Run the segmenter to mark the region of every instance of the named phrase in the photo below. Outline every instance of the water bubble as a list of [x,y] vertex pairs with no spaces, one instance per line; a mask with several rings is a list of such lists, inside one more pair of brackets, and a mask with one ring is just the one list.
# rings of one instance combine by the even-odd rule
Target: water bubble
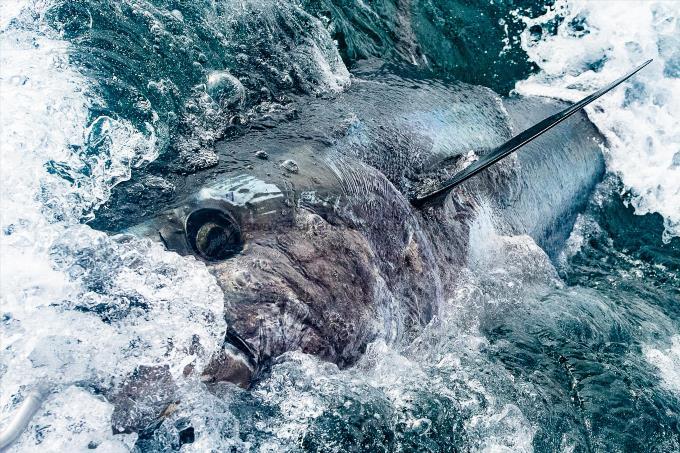
[[282,164],[281,162],[281,167],[285,170],[290,173],[298,173],[299,171],[299,167],[297,163],[293,160],[288,159],[290,160],[285,160]]
[[236,107],[240,107],[243,103],[245,99],[245,89],[239,80],[227,71],[214,71],[208,74],[206,86],[207,91],[210,97],[224,109]]

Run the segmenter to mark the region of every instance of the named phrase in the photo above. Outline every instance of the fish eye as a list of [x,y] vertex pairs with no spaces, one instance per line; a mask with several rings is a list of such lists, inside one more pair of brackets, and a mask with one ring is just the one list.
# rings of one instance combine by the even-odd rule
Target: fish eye
[[204,259],[210,261],[219,261],[228,259],[239,253],[244,248],[240,229],[237,223],[229,214],[216,209],[201,209],[191,213],[187,218],[185,228],[187,241],[195,253]]

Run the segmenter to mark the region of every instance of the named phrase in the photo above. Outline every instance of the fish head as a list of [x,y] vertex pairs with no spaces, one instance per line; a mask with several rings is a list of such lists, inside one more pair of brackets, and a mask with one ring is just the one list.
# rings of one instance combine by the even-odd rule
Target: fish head
[[[252,145],[245,140],[222,145],[235,148],[242,160],[238,168],[220,169],[188,177],[184,186],[186,195],[161,213],[129,228],[125,232],[160,242],[169,250],[202,261],[215,277],[224,295],[225,315],[228,327],[223,348],[215,354],[201,376],[206,382],[229,381],[247,388],[274,358],[288,351],[299,350],[344,367],[353,363],[362,353],[368,343],[378,337],[395,340],[411,331],[411,324],[424,325],[432,317],[439,288],[435,278],[423,279],[421,275],[434,267],[435,263],[413,209],[402,193],[378,170],[353,157],[330,151],[325,146],[304,144],[293,147]],[[220,149],[221,155],[230,155],[229,149]]]

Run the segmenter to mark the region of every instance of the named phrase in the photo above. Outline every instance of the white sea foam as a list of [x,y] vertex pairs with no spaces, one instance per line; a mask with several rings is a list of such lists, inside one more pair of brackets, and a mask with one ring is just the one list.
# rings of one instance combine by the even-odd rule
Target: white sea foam
[[0,30],[6,29],[5,28],[11,20],[18,16],[21,10],[31,2],[31,0],[6,0],[0,3]]
[[[523,46],[529,56],[540,68],[539,74],[517,84],[516,91],[525,95],[540,95],[575,101],[614,80],[651,57],[655,61],[620,88],[602,98],[586,109],[590,118],[608,140],[607,162],[609,170],[619,175],[632,196],[631,201],[638,215],[656,211],[665,218],[664,241],[680,234],[680,99],[677,95],[680,91],[680,2],[655,2],[560,0],[545,16],[526,20],[528,26],[522,37]],[[555,16],[564,18],[553,37],[544,29],[541,39],[536,39],[537,30],[529,31],[531,26],[542,25]]]
[[643,348],[646,359],[657,368],[664,385],[668,389],[675,392],[680,395],[680,335],[676,335],[671,340],[671,345],[667,348],[649,345]]
[[[139,365],[169,365],[174,377],[182,376],[180,364],[194,362],[199,368],[209,354],[217,348],[225,330],[222,295],[214,280],[201,263],[166,252],[149,242],[130,238],[113,238],[81,224],[80,220],[108,197],[112,186],[129,177],[132,168],[156,157],[157,149],[152,128],[140,131],[127,122],[106,117],[90,119],[90,108],[96,100],[88,90],[93,82],[69,67],[69,46],[37,23],[32,28],[29,13],[40,18],[51,2],[3,3],[0,60],[1,193],[0,268],[0,426],[4,426],[28,392],[38,384],[49,386],[53,391],[14,448],[23,451],[42,450],[85,449],[90,441],[104,445],[112,451],[123,447],[121,437],[110,439],[110,404],[87,392],[88,385],[106,385],[123,379]],[[97,139],[100,153],[91,157],[81,150]],[[9,16],[25,14],[23,27],[13,26]],[[189,353],[189,347],[198,339],[205,353]],[[114,316],[114,321],[104,323],[96,308]]]
[[[45,445],[52,451],[64,451],[83,452],[95,448],[99,451],[110,453],[123,453],[131,450],[135,440],[135,435],[112,435],[110,423],[113,407],[104,400],[93,395],[85,390],[74,387],[70,387],[55,395],[45,402],[44,409],[35,417],[34,424],[41,427],[39,432],[40,442],[32,442],[22,439],[21,452],[37,452],[45,451]],[[69,426],[78,428],[68,430]]]

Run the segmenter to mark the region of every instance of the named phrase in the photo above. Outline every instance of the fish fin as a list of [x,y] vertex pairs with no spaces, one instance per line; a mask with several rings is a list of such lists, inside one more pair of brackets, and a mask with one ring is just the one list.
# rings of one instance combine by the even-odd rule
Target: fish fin
[[416,195],[411,201],[414,206],[420,207],[446,194],[453,188],[480,172],[501,160],[579,111],[589,104],[625,81],[649,64],[652,60],[650,59],[627,74],[560,112],[547,118],[518,134],[502,145],[491,152],[483,156],[448,180],[444,182],[436,189],[423,194]]

